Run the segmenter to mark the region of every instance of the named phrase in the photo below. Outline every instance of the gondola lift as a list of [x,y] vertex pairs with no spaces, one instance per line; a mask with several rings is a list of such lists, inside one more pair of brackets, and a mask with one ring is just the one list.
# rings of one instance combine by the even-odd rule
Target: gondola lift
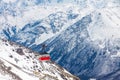
[[50,61],[50,57],[49,52],[48,54],[45,50],[46,46],[44,43],[42,46],[42,53],[41,51],[39,57],[38,55],[38,60],[41,61]]

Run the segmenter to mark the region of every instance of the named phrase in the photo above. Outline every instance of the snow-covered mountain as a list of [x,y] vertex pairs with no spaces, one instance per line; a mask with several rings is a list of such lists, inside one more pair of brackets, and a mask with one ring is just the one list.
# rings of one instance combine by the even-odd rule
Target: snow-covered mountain
[[119,80],[120,79],[119,75],[120,77],[120,69],[116,70],[113,72],[109,74],[105,75],[98,80]]
[[[17,28],[15,27],[6,27],[8,28],[3,30],[3,31],[6,36],[9,40],[15,41],[23,44],[26,44],[26,46],[32,45],[34,43],[39,44],[43,41],[47,40],[47,39],[52,37],[57,34],[64,29],[63,26],[67,25],[68,22],[71,22],[78,17],[78,14],[74,14],[69,12],[67,13],[61,12],[58,12],[51,14],[47,17],[41,20],[38,20],[38,21],[27,24],[21,29],[17,31]],[[23,36],[24,33],[24,38]],[[45,36],[47,37],[44,37]]]
[[[39,52],[41,49],[41,44],[45,43],[47,45],[47,49],[46,50],[50,53],[52,60],[56,61],[58,63],[72,73],[78,76],[84,80],[88,80],[90,78],[95,78],[103,80],[115,78],[119,73],[120,64],[119,66],[120,53],[120,32],[119,34],[120,28],[120,1],[118,0],[59,0],[59,2],[56,0],[27,0],[29,1],[18,0],[11,2],[4,2],[1,0],[1,4],[6,3],[4,4],[10,7],[1,8],[1,20],[0,24],[1,28],[1,36],[10,40],[18,43],[30,48],[35,51]],[[17,15],[14,16],[8,13],[14,13],[10,10],[14,10],[14,11]],[[14,6],[18,6],[15,9]],[[38,1],[40,2],[35,2]],[[13,8],[8,8],[11,7]]]
[[1,53],[0,58],[0,80],[29,80],[27,79],[32,80],[78,80],[80,79],[72,75],[64,69],[58,65],[51,61],[39,61],[37,57],[39,56],[39,53],[36,53],[26,48],[9,41],[5,40],[1,40],[0,38],[0,55]]
[[[105,8],[103,9],[97,10],[84,17],[80,20],[75,23],[68,28],[54,39],[49,40],[45,42],[48,46],[48,49],[46,50],[50,51],[52,59],[63,66],[72,73],[80,77],[83,77],[83,80],[86,80],[92,77],[100,79],[99,78],[108,74],[112,73],[120,68],[119,63],[119,59],[120,59],[119,55],[120,51],[120,38],[119,34],[120,26],[120,18],[118,8],[108,8],[110,9]],[[110,79],[111,77],[114,79],[111,75],[109,75]],[[103,78],[101,79],[105,80],[108,78]],[[73,70],[76,69],[77,69],[77,71]]]

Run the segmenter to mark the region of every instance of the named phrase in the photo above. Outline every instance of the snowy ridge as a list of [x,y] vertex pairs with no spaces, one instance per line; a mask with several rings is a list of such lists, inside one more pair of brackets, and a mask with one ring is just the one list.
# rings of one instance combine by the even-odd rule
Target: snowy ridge
[[[28,46],[32,48],[32,46],[38,45],[43,42],[50,38],[60,34],[60,33],[68,28],[68,27],[76,22],[86,15],[90,14],[93,10],[94,9],[88,9],[79,11],[79,8],[77,6],[69,7],[72,5],[68,5],[67,11],[61,11],[54,13],[53,13],[46,17],[41,20],[34,21],[25,25],[25,26],[22,27],[24,28],[19,29],[18,26],[14,26],[12,27],[8,26],[7,28],[4,28],[3,33],[2,33],[4,37],[7,37],[7,39],[17,42],[23,45],[28,47]],[[24,38],[23,36],[24,33]]]
[[[69,80],[79,80],[78,78],[74,76],[69,73],[64,69],[54,63],[50,61],[46,62],[40,62],[37,60],[37,56],[40,54],[31,51],[28,49],[26,49],[26,48],[19,45],[16,45],[15,43],[7,41],[8,40],[0,40],[0,46],[1,44],[0,53],[1,53],[0,58],[0,71],[2,78],[0,76],[0,79],[3,80],[4,80],[3,78],[5,78],[5,80],[8,80],[6,79],[15,80],[43,80],[41,79],[46,80],[66,80],[64,79]],[[5,75],[4,77],[2,76]],[[19,52],[18,50],[19,48]]]
[[[32,41],[34,37],[35,44],[39,44],[61,32],[69,25],[75,22],[79,19],[78,16],[82,17],[81,16],[81,14],[77,11],[78,10],[74,8],[76,7],[73,8],[74,10],[68,8],[72,5],[67,6],[69,7],[64,8],[64,10],[65,11],[61,11],[61,8],[62,8],[64,7],[59,6],[61,7],[60,9],[60,10],[57,10],[55,12],[56,13],[52,13],[41,19],[40,17],[38,20],[32,21],[22,27],[17,26],[18,24],[18,22],[16,23],[17,25],[13,25],[13,26],[8,24],[6,25],[2,25],[3,29],[4,29],[2,34],[8,38],[6,39],[9,39],[15,41],[20,40],[17,42],[23,43],[21,44],[25,44],[28,46],[31,43],[32,46],[31,40]],[[58,9],[59,5],[58,7],[50,7],[51,8],[55,9],[55,8]],[[48,9],[43,9],[47,11],[47,10],[52,10],[50,9],[49,9],[49,6]],[[23,25],[25,21],[24,22],[23,20],[21,24]],[[30,19],[31,20],[30,18],[25,17],[26,19]],[[25,42],[25,41],[28,41],[27,45]],[[21,35],[25,34],[27,35],[24,35],[24,37]],[[6,21],[8,22],[11,20]],[[37,8],[39,8],[38,6]],[[12,20],[14,20],[13,18]],[[19,20],[18,18],[17,20]],[[16,40],[15,38],[16,36]],[[68,9],[70,10],[67,10]],[[54,9],[53,11],[54,12]],[[47,37],[44,37],[45,36]],[[27,39],[29,40],[26,40]]]

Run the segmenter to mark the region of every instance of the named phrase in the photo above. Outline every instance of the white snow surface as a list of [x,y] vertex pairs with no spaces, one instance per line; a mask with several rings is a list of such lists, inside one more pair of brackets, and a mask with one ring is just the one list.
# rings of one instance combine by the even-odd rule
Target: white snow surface
[[[72,75],[64,69],[53,62],[51,61],[39,61],[38,58],[39,54],[30,50],[26,48],[9,41],[1,39],[0,40],[0,62],[2,62],[2,64],[0,64],[0,80],[43,80],[41,79],[46,80],[75,80],[75,79],[79,80],[78,78]],[[18,49],[21,49],[20,52],[17,52]],[[17,75],[19,77],[12,78]],[[8,70],[9,66],[12,69]],[[14,73],[12,77],[11,78],[12,73]],[[4,66],[2,69],[3,64]],[[6,71],[8,72],[5,72]]]

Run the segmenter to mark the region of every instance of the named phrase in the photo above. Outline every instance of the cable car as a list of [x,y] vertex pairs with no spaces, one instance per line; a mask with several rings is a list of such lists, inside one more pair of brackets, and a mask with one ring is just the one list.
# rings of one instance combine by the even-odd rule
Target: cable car
[[47,53],[43,53],[45,54],[39,55],[39,59],[38,57],[39,61],[50,61],[50,55]]
[[50,57],[49,52],[48,54],[45,50],[46,46],[44,45],[42,45],[42,51],[38,57],[39,61],[50,61]]

